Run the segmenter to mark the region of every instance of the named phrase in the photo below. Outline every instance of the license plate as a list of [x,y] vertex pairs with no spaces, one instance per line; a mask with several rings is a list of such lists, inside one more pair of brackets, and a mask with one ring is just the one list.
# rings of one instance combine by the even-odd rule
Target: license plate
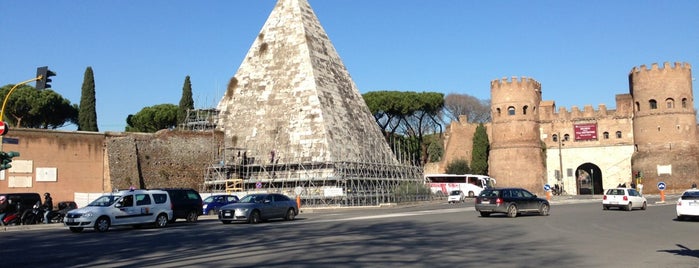
[[225,218],[226,217],[230,217],[231,215],[231,213],[224,213]]
[[67,218],[66,221],[67,223],[71,223],[74,222],[74,219],[70,218]]
[[692,206],[699,206],[699,202],[693,201],[695,202],[690,202],[689,205]]
[[616,201],[611,201],[610,204],[618,204],[618,202]]

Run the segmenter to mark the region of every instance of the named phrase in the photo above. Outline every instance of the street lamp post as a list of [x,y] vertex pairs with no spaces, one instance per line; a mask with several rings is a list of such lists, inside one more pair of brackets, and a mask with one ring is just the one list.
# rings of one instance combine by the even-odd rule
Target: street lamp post
[[563,189],[563,170],[562,151],[562,138],[559,131],[558,136],[558,140],[559,158],[559,177],[557,178],[560,184],[561,184],[561,188]]

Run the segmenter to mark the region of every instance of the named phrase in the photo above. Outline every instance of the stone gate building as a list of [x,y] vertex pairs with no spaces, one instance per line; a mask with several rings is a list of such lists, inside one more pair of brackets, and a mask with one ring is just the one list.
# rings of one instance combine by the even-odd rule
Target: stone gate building
[[[542,193],[544,184],[563,186],[568,194],[601,194],[603,190],[622,184],[642,184],[644,193],[658,193],[657,182],[664,181],[671,193],[688,188],[699,176],[699,167],[697,153],[697,126],[692,85],[691,66],[687,63],[667,64],[635,67],[629,72],[629,93],[616,95],[616,109],[607,109],[606,105],[599,105],[596,109],[587,104],[582,110],[575,106],[569,110],[563,107],[556,107],[555,102],[542,100],[542,85],[531,78],[498,79],[491,82],[492,122],[487,125],[491,148],[489,163],[489,175],[497,179],[499,186],[521,186]],[[473,137],[474,125],[462,122],[453,122],[445,136],[446,157],[438,166],[429,168],[434,172],[442,170],[451,159],[463,158],[470,161],[471,146],[469,137]]]

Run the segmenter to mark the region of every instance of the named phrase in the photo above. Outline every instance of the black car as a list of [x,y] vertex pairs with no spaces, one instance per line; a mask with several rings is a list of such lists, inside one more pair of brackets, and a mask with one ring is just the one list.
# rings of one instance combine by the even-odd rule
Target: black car
[[39,206],[42,204],[41,200],[41,196],[37,193],[6,193],[4,194],[0,194],[0,196],[5,196],[8,201],[8,215],[15,212],[19,209],[19,215],[22,215],[25,211],[33,208],[33,206],[38,204]]
[[163,190],[168,192],[171,200],[173,212],[173,217],[169,222],[173,222],[179,219],[184,219],[188,222],[196,222],[199,215],[202,215],[202,208],[203,202],[201,196],[196,190],[189,188],[160,188],[154,190]]
[[520,188],[490,188],[482,191],[475,199],[475,209],[479,212],[482,217],[487,217],[494,213],[503,213],[512,218],[524,213],[537,213],[543,216],[548,216],[550,211],[550,203],[545,199],[539,198],[527,190]]

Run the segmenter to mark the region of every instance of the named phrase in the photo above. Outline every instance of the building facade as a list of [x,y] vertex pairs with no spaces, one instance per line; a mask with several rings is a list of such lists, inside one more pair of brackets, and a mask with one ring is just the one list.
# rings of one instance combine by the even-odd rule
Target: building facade
[[[663,181],[667,186],[666,191],[675,192],[688,188],[699,174],[697,151],[697,125],[693,96],[691,66],[687,63],[666,63],[632,68],[629,74],[629,93],[616,95],[616,109],[607,109],[606,105],[599,105],[596,109],[586,104],[581,111],[576,105],[569,110],[564,107],[556,107],[555,101],[542,101],[541,84],[530,78],[499,79],[491,82],[492,122],[486,125],[491,143],[491,150],[489,158],[489,175],[497,179],[500,186],[521,186],[543,194],[544,185],[559,185],[569,194],[602,194],[603,190],[623,184],[630,187],[632,183],[646,193],[658,193],[657,183]],[[461,157],[470,161],[471,141],[462,137],[472,137],[475,126],[462,122],[454,122],[447,130],[445,141],[445,159],[440,163],[425,170],[443,170],[448,162]]]

